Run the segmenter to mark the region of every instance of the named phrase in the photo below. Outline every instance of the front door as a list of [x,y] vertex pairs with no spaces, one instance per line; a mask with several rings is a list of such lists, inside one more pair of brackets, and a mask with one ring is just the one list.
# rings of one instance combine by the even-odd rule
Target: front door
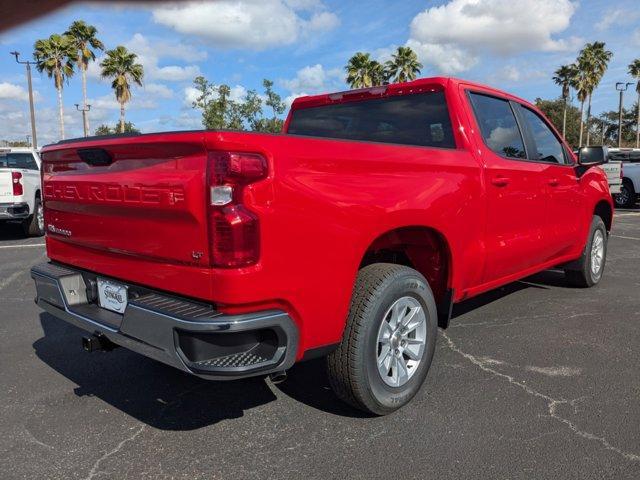
[[569,157],[559,139],[544,119],[536,112],[524,106],[518,105],[519,113],[528,141],[530,159],[539,162],[545,167],[542,171],[544,187],[546,191],[546,223],[544,243],[545,247],[545,261],[549,261],[572,252],[580,242],[575,241],[580,236],[581,220],[581,214],[584,209],[582,196],[578,177]]

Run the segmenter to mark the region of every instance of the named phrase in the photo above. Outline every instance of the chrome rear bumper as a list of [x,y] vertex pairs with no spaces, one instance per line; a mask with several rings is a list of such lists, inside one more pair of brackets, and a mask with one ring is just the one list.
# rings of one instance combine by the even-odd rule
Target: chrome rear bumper
[[43,263],[32,268],[31,275],[35,282],[37,291],[36,303],[50,314],[94,334],[103,335],[111,342],[187,372],[208,379],[230,379],[267,374],[288,369],[295,361],[298,338],[298,329],[290,317],[283,311],[271,310],[239,315],[226,315],[216,311],[213,306],[183,298],[176,297],[113,279],[128,286],[130,298],[123,315],[99,307],[96,297],[96,274],[53,263]]

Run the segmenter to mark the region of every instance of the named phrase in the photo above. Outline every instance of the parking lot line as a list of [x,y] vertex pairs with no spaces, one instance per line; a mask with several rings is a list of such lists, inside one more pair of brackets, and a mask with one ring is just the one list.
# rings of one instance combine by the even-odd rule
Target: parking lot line
[[618,238],[633,240],[639,240],[640,242],[640,238],[636,237],[632,237],[617,235],[610,235],[610,236]]
[[44,247],[46,243],[39,243],[37,244],[16,245],[6,245],[0,246],[0,249],[22,248],[27,248]]

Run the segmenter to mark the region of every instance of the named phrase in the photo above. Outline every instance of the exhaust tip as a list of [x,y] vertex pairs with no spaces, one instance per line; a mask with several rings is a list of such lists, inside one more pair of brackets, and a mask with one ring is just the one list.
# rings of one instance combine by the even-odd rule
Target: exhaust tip
[[287,372],[285,371],[281,371],[279,372],[275,372],[270,374],[269,377],[272,383],[274,384],[278,384],[283,382],[286,381],[287,377]]

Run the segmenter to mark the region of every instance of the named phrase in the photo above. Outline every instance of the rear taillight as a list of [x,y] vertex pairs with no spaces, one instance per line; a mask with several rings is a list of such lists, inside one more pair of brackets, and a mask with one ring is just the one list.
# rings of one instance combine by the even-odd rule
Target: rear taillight
[[19,196],[23,195],[23,186],[21,182],[22,177],[22,173],[18,172],[12,172],[12,176],[13,194],[15,196]]
[[258,216],[243,205],[243,191],[246,186],[267,176],[267,162],[263,156],[253,153],[225,152],[210,152],[208,156],[209,220],[211,265],[215,267],[229,268],[246,266],[254,264],[258,261],[260,248],[259,231],[259,221]]

